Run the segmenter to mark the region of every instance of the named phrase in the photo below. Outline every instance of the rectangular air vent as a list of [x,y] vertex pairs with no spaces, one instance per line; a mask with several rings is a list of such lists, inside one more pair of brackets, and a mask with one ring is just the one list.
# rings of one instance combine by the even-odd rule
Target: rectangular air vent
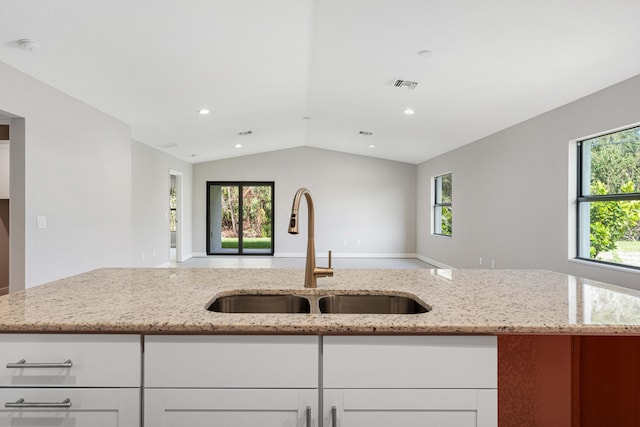
[[415,89],[417,87],[418,83],[418,82],[408,80],[396,79],[393,83],[393,86],[396,87],[400,88],[405,87],[411,90]]

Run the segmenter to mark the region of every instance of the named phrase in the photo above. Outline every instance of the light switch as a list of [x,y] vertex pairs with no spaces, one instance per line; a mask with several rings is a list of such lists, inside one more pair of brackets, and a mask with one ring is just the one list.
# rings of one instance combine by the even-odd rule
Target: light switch
[[38,216],[37,219],[37,228],[40,229],[46,229],[47,225],[46,220],[46,216]]

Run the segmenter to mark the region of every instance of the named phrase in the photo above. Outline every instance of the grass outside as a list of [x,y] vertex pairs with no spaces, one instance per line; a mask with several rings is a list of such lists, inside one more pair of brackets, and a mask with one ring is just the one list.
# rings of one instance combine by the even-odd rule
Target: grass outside
[[640,241],[619,241],[616,243],[617,249],[618,251],[627,252],[640,252]]
[[603,252],[597,255],[596,259],[622,264],[640,267],[640,241],[618,241],[616,244],[616,249],[609,252]]
[[[243,249],[271,249],[271,237],[265,237],[263,238],[243,238]],[[238,249],[238,238],[222,238],[222,249]]]

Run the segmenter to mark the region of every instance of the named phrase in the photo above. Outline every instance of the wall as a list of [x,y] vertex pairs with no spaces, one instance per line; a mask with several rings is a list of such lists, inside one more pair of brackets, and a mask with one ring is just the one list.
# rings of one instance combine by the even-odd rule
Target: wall
[[298,236],[288,234],[287,229],[293,196],[299,187],[306,187],[312,192],[315,210],[315,244],[317,253],[324,253],[331,248],[337,256],[412,256],[415,252],[415,222],[416,166],[409,164],[335,152],[308,147],[300,147],[280,151],[204,163],[194,165],[193,180],[194,184],[193,231],[194,252],[202,254],[206,253],[206,181],[225,180],[254,181],[275,181],[275,256],[303,256],[306,249],[306,203],[301,210],[302,225]]
[[[568,259],[575,242],[573,237],[575,222],[570,220],[576,208],[572,200],[575,194],[574,157],[570,141],[600,132],[636,123],[640,120],[640,75],[633,78],[494,134],[419,165],[417,191],[418,202],[417,213],[418,252],[421,256],[459,268],[487,268],[494,259],[496,268],[539,268],[553,270],[640,289],[640,274],[633,271],[601,267]],[[453,237],[449,239],[430,235],[430,218],[431,178],[449,171],[453,172]],[[483,266],[479,265],[479,257],[483,257]]]
[[[16,272],[16,285],[12,282],[12,289],[18,289],[23,282],[29,287],[99,267],[108,266],[127,266],[131,262],[131,146],[129,126],[0,62],[0,110],[18,117],[11,120],[12,256],[22,259],[15,268],[12,260],[11,273]],[[14,193],[17,198],[16,209],[23,205],[24,226],[20,224],[20,215],[14,216]],[[36,218],[41,215],[47,216],[47,229],[36,229]],[[14,168],[17,175],[24,174],[20,182],[15,183],[18,192],[14,192]],[[14,132],[22,135],[23,142],[14,138]],[[20,278],[20,268],[24,269],[24,278]],[[24,129],[20,125],[20,118],[24,118]],[[24,201],[20,200],[19,192],[24,195]],[[14,236],[22,241],[13,242]]]
[[169,224],[168,216],[169,208],[170,169],[182,172],[183,192],[182,209],[182,260],[191,257],[192,247],[191,233],[192,221],[192,190],[193,184],[192,165],[154,149],[141,143],[132,141],[132,208],[133,230],[133,266],[158,266],[169,262],[170,241]]

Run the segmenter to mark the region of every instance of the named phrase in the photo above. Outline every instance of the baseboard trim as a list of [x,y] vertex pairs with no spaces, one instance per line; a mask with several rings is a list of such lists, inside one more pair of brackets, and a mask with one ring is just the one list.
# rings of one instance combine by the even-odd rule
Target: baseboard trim
[[[417,258],[417,254],[413,253],[338,253],[332,252],[332,257],[337,258],[382,258],[405,259],[413,259]],[[273,257],[282,258],[304,258],[307,254],[300,252],[292,253],[276,252]],[[316,252],[316,257],[321,258],[327,258],[327,252]]]
[[437,268],[444,269],[450,269],[454,268],[443,263],[419,254],[416,254],[416,258],[426,263],[436,266]]

